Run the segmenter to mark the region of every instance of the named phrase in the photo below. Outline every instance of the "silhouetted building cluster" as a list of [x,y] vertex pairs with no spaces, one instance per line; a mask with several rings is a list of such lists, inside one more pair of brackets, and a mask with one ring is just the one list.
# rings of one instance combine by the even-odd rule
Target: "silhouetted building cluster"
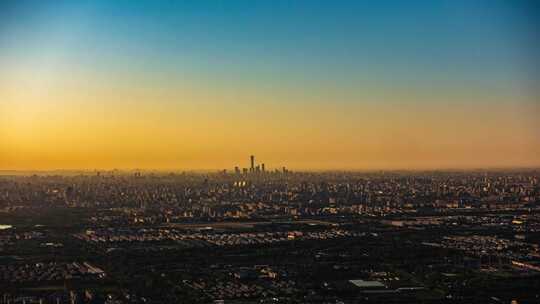
[[269,174],[269,173],[274,174],[285,174],[289,173],[289,171],[286,167],[282,167],[282,169],[281,170],[275,169],[275,170],[271,172],[267,171],[267,169],[264,163],[257,164],[254,155],[250,155],[250,167],[248,168],[245,167],[241,169],[237,166],[234,167],[234,173],[237,175],[248,175],[248,174],[252,175]]

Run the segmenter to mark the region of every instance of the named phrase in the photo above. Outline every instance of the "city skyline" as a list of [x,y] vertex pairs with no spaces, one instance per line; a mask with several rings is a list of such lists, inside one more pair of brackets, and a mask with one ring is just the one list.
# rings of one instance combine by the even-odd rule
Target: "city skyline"
[[231,304],[362,304],[401,304],[538,303],[540,293],[540,0],[523,0],[0,0],[0,304]]
[[201,170],[230,169],[245,162],[246,156],[255,155],[265,160],[268,169],[287,167],[293,170],[407,170],[540,167],[540,91],[538,27],[539,6],[533,1],[475,1],[406,2],[316,1],[172,1],[2,1],[0,9],[0,170],[108,170],[112,169]]

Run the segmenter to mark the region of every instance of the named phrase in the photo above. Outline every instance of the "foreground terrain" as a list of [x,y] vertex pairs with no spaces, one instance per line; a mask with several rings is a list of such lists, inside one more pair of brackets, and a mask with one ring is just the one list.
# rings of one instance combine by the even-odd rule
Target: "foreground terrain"
[[0,303],[474,303],[538,303],[540,299],[540,172],[533,170],[522,171],[321,173],[268,172],[247,173],[189,173],[173,174],[126,172],[113,172],[0,176]]

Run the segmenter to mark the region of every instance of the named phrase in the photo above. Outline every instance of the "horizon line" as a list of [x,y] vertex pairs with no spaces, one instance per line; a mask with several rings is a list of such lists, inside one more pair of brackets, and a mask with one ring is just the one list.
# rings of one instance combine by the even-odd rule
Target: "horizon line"
[[[286,167],[289,172],[298,173],[310,173],[341,172],[356,173],[367,172],[426,172],[473,171],[507,171],[530,170],[540,170],[540,166],[497,166],[463,167],[448,167],[414,168],[361,168],[335,168],[319,169],[315,168],[307,169],[297,169]],[[53,172],[76,173],[118,172],[140,172],[163,173],[218,173],[226,169],[228,173],[234,173],[233,168],[222,168],[206,169],[186,168],[182,169],[178,168],[172,169],[148,168],[143,169],[135,168],[90,169],[89,168],[67,169],[63,168],[47,169],[0,169],[0,175],[6,175],[6,173],[48,173]],[[276,170],[281,171],[282,167],[265,170],[268,173],[274,173]]]

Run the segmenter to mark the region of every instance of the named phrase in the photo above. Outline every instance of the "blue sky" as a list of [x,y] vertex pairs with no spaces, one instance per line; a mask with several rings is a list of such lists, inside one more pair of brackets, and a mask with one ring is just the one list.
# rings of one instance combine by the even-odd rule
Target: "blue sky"
[[439,81],[447,84],[472,81],[503,86],[538,80],[539,29],[538,24],[539,5],[534,1],[458,1],[23,1],[3,2],[1,46],[18,54],[40,52],[48,48],[57,49],[72,31],[69,49],[76,59],[93,65],[103,61],[106,67],[128,65],[161,72],[178,67],[209,77],[222,74],[249,79],[252,73],[262,74],[265,81],[293,80],[304,81],[332,81],[337,83],[354,85],[356,79],[371,79],[410,84]]
[[[525,165],[540,164],[539,84],[540,80],[540,1],[467,0],[412,1],[252,1],[136,1],[132,0],[10,1],[0,1],[0,127],[0,168],[3,156],[10,168],[161,167],[217,168],[254,154],[302,168],[414,168]],[[154,134],[169,134],[166,140],[156,140]],[[91,155],[87,150],[90,144],[100,151]],[[152,149],[141,143],[153,143]],[[104,153],[112,145],[114,152]],[[89,126],[103,126],[94,131]]]

